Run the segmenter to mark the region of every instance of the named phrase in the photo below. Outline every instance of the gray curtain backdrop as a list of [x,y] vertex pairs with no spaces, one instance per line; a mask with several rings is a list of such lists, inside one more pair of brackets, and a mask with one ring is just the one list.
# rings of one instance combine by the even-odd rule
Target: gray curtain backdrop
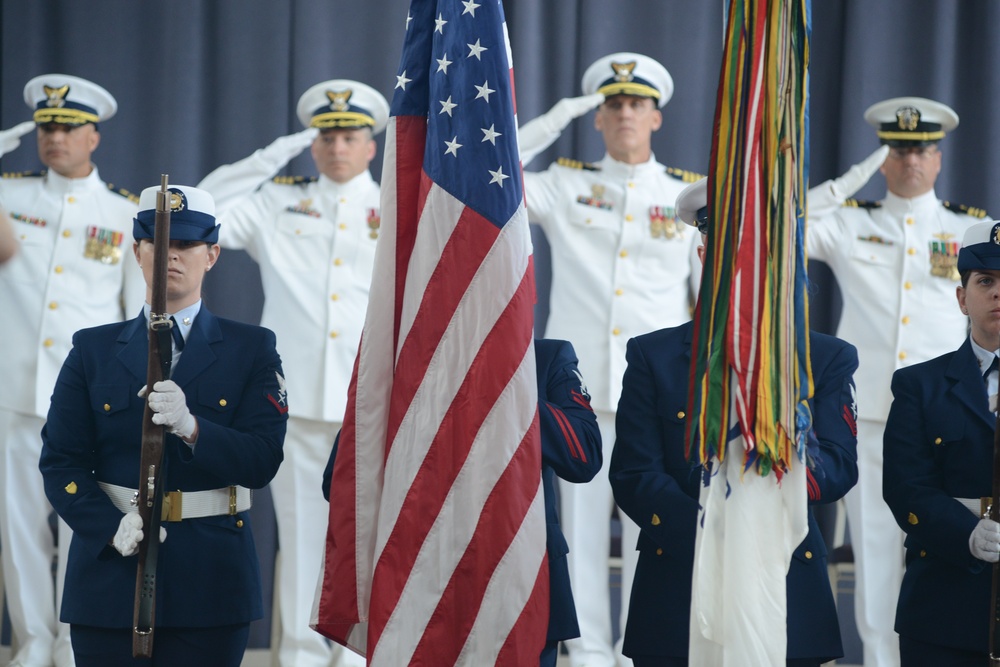
[[[103,179],[137,193],[167,172],[174,183],[194,184],[218,165],[238,160],[279,136],[301,129],[293,111],[299,95],[314,83],[331,78],[354,78],[370,84],[391,99],[409,0],[0,0],[0,129],[32,117],[22,98],[23,83],[39,73],[60,72],[89,78],[108,89],[119,102],[119,114],[101,126],[102,142],[94,157]],[[1000,128],[992,124],[1000,107],[1000,4],[994,0],[814,0],[811,52],[811,179],[813,184],[838,175],[878,147],[874,132],[861,118],[871,103],[894,96],[917,95],[944,101],[960,114],[960,128],[942,142],[943,169],[936,188],[940,197],[983,208],[1000,217],[1000,192],[991,187],[1000,177]],[[707,168],[722,38],[723,0],[504,0],[514,59],[518,112],[522,122],[541,114],[562,97],[578,95],[581,73],[594,59],[617,50],[639,51],[660,60],[673,75],[676,92],[664,111],[664,128],[654,136],[654,149],[660,162],[704,173]],[[227,251],[206,287],[206,303],[219,315],[251,322],[259,320],[262,298],[256,266],[241,252]],[[538,171],[558,156],[597,161],[604,152],[590,113],[570,126],[557,143],[525,168]],[[831,330],[840,308],[830,272],[814,266],[814,327]],[[256,528],[266,571],[276,542],[266,496],[258,495]],[[18,150],[0,159],[3,172],[40,169],[31,134]],[[548,249],[539,234],[536,261],[539,288],[538,331],[547,315]],[[316,174],[307,151],[286,168],[285,174]],[[884,194],[884,180],[877,174],[858,196],[877,200]],[[256,627],[253,646],[267,645],[267,620]],[[381,153],[371,167],[377,180],[381,171]]]

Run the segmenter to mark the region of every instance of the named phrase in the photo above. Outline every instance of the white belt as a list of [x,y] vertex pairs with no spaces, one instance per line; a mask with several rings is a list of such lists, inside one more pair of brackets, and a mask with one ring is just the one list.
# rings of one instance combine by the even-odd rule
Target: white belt
[[[165,493],[162,504],[161,521],[175,521],[224,515],[231,515],[248,510],[252,505],[252,490],[241,486],[231,486],[226,488],[187,492],[175,491]],[[137,497],[138,490],[104,482],[97,483],[119,510],[125,513],[136,512],[137,508],[133,501]]]
[[984,497],[980,498],[955,498],[955,500],[959,502],[978,517],[985,518],[987,513],[988,508],[992,501],[992,497]]

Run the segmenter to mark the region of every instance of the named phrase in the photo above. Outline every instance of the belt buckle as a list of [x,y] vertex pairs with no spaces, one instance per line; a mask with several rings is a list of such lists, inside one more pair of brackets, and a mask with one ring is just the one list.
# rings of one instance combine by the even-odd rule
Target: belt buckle
[[161,521],[172,522],[180,522],[182,519],[183,500],[182,502],[182,491],[165,492],[163,499],[161,510]]
[[229,486],[229,510],[228,514],[231,516],[237,514],[237,486]]

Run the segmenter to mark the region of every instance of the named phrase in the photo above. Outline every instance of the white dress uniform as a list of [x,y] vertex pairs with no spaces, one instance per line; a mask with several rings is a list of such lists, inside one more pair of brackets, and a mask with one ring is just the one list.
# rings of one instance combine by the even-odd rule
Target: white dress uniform
[[[607,466],[615,440],[614,422],[625,366],[626,343],[635,336],[688,321],[700,275],[697,233],[675,217],[675,198],[696,175],[666,168],[652,157],[642,164],[625,164],[606,156],[594,166],[563,160],[541,173],[524,173],[529,220],[541,225],[551,246],[552,276],[549,317],[544,337],[570,340],[579,355],[581,372],[588,380],[592,405],[598,415]],[[608,588],[610,529],[608,520],[614,503],[606,471],[586,485],[561,484],[561,521],[570,549],[568,558],[582,638],[570,641],[572,664],[614,665]],[[620,511],[623,528],[622,543],[623,558],[621,628],[624,628],[635,565],[638,528]],[[617,660],[624,665],[619,642],[616,648]]]
[[[57,629],[56,612],[65,558],[59,557],[58,591],[53,591],[51,568],[54,545],[47,526],[51,508],[44,494],[38,461],[41,445],[40,433],[59,370],[71,347],[71,337],[78,329],[120,320],[139,311],[145,297],[145,284],[132,254],[132,221],[137,209],[137,198],[103,183],[95,166],[86,178],[68,179],[56,174],[6,175],[0,182],[0,204],[7,210],[20,246],[17,255],[0,268],[0,309],[7,325],[0,329],[0,375],[6,385],[0,396],[0,536],[5,586],[13,629],[19,645],[18,659],[27,665],[50,665],[53,660],[53,641]],[[69,530],[60,524],[60,555],[68,550]],[[56,664],[73,664],[68,644],[58,649],[65,653]]]
[[898,665],[898,647],[893,625],[903,570],[903,536],[882,496],[882,437],[892,397],[890,383],[894,370],[925,361],[958,347],[967,335],[967,318],[956,306],[955,288],[960,284],[956,264],[961,241],[968,226],[983,217],[982,210],[971,216],[961,207],[942,203],[932,191],[908,200],[888,192],[882,203],[859,203],[849,200],[846,205],[809,223],[807,236],[809,256],[829,264],[843,293],[843,310],[836,335],[857,347],[860,365],[856,373],[858,420],[859,482],[846,497],[856,573],[856,622],[865,646],[865,665]]

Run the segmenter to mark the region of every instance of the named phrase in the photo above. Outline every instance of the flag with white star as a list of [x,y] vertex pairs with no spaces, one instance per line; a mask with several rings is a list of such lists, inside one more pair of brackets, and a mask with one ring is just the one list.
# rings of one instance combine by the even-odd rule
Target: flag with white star
[[313,628],[367,656],[369,665],[536,665],[547,635],[548,573],[533,341],[534,277],[519,155],[510,51],[499,0],[412,0],[386,135],[382,190],[382,233],[378,241],[369,306],[333,470],[325,563],[313,615]]

